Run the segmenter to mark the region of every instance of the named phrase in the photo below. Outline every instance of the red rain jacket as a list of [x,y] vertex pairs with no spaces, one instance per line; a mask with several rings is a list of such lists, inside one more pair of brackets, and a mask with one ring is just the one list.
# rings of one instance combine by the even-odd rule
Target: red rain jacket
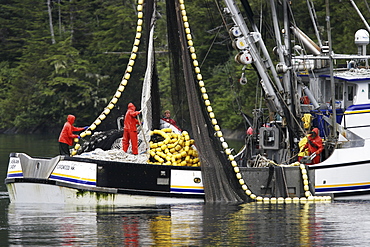
[[164,118],[166,117],[162,118],[162,120],[169,123],[179,130],[180,131],[182,131],[177,125],[175,120],[170,118]]
[[124,121],[124,130],[129,131],[137,131],[137,129],[136,125],[139,125],[139,122],[135,117],[141,113],[139,111],[135,111],[136,109],[135,105],[131,103],[128,104],[128,109],[125,116]]
[[75,131],[80,131],[86,129],[84,128],[74,127],[73,125],[75,121],[75,116],[73,115],[68,115],[67,117],[67,121],[64,125],[59,137],[59,142],[67,144],[70,146],[72,146],[74,138],[76,138],[79,136],[77,135],[72,133]]
[[320,155],[323,150],[323,145],[321,137],[319,136],[319,132],[318,128],[314,128],[312,131],[316,133],[316,135],[314,138],[310,136],[308,136],[308,140],[303,149],[308,148],[309,154],[317,153],[316,154],[317,156],[312,160],[312,164],[316,164],[320,162]]
[[314,128],[312,131],[316,133],[316,137],[314,138],[313,138],[310,136],[308,136],[308,141],[305,146],[304,148],[308,148],[308,149],[310,153],[311,154],[315,152],[317,155],[321,153],[323,150],[323,146],[321,137],[319,136],[319,132],[318,128]]

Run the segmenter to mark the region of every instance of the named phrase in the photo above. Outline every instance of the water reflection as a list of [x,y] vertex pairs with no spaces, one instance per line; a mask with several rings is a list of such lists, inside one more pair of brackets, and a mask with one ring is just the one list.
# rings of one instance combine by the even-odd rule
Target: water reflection
[[[186,205],[171,205],[152,207],[118,208],[99,208],[83,206],[59,205],[22,205],[10,204],[4,184],[0,188],[0,226],[0,242],[2,246],[25,246],[29,245],[40,246],[370,246],[370,240],[370,202],[363,201],[359,202],[312,203],[302,204],[272,204],[254,203],[239,205],[200,204]],[[5,178],[7,163],[10,152],[25,152],[33,156],[55,156],[58,152],[57,137],[34,135],[0,135],[0,159],[1,165],[0,176]]]
[[96,211],[82,207],[66,207],[62,205],[18,205],[10,204],[8,211],[8,233],[9,244],[14,245],[38,245],[42,246],[53,245],[73,245],[74,243],[85,244],[92,244],[96,243],[96,235],[97,231],[96,218]]
[[161,246],[220,246],[270,246],[275,245],[302,246],[325,245],[329,244],[331,240],[330,234],[324,235],[323,231],[327,227],[321,218],[315,216],[317,208],[325,209],[326,205],[304,204],[262,204],[252,203],[238,206],[226,205],[206,205],[202,204],[188,205],[164,206],[148,208],[95,208],[76,206],[54,205],[18,205],[10,204],[8,211],[8,235],[9,243],[13,245],[61,245],[96,246],[146,246],[150,245]]
[[[220,242],[226,243],[230,246],[239,246],[243,245],[254,246],[266,245],[275,247],[277,243],[290,246],[301,245],[311,246],[312,240],[306,230],[310,222],[306,220],[308,216],[314,208],[314,204],[307,204],[303,205],[295,204],[267,204],[251,203],[239,206],[230,211],[229,207],[222,207],[218,210],[206,207],[204,215],[208,215],[205,219],[203,230],[207,240],[203,244],[215,245]],[[215,218],[219,218],[220,222],[213,221]]]

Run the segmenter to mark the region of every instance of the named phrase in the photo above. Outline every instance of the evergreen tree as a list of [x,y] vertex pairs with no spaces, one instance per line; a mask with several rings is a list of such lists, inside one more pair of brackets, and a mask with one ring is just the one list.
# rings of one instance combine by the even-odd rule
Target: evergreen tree
[[[66,113],[76,114],[80,122],[89,123],[95,119],[113,95],[123,76],[130,54],[135,36],[137,21],[137,0],[83,0],[79,1],[51,0],[44,1],[18,0],[5,0],[0,3],[0,86],[0,129],[13,128],[32,131],[45,126],[49,127],[60,126],[65,120]],[[243,70],[243,66],[236,64],[233,60],[237,52],[233,48],[229,30],[233,25],[231,19],[222,12],[224,6],[223,1],[196,0],[185,2],[198,60],[214,110],[223,128],[243,127],[243,120],[240,115],[241,111],[251,116],[252,109],[261,104],[258,100],[261,90],[256,73],[248,66]],[[337,53],[357,53],[357,48],[354,44],[354,33],[364,25],[350,3],[339,1],[330,1],[333,51]],[[114,117],[123,113],[129,100],[139,105],[142,79],[145,71],[145,56],[139,52],[131,78],[117,107]],[[169,60],[165,53],[157,54],[157,66],[160,82],[162,108],[170,108],[177,100],[170,97]],[[264,2],[250,0],[250,4],[254,10],[256,24],[262,28],[261,32],[270,51],[274,46],[273,28],[268,23],[271,18],[267,7]],[[291,1],[291,7],[294,14],[292,21],[314,40],[317,40],[308,14],[306,1]],[[165,52],[168,47],[164,14],[165,0],[159,0],[157,4],[156,50]],[[328,39],[326,31],[326,12],[324,0],[314,0],[321,38],[324,43]],[[366,18],[370,15],[366,2],[356,2]],[[239,84],[239,78],[244,70],[249,82],[243,86]],[[140,43],[140,52],[146,48]]]

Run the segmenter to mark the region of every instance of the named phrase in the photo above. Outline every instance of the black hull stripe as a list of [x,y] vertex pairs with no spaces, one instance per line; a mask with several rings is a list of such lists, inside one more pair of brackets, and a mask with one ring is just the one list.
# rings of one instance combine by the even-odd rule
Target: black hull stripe
[[338,193],[334,193],[334,197],[344,197],[355,196],[359,196],[370,195],[370,190],[366,190],[366,191],[348,192]]
[[342,163],[338,164],[326,165],[320,166],[320,164],[314,165],[307,165],[308,169],[313,170],[325,169],[329,168],[333,168],[347,166],[359,165],[366,164],[370,164],[370,160],[366,160],[364,161],[360,161],[348,163]]
[[161,197],[180,198],[185,198],[189,199],[190,198],[199,199],[203,199],[205,198],[203,194],[182,194],[165,192],[149,191],[127,190],[129,189],[118,189],[117,194],[139,195],[144,196],[152,196]]

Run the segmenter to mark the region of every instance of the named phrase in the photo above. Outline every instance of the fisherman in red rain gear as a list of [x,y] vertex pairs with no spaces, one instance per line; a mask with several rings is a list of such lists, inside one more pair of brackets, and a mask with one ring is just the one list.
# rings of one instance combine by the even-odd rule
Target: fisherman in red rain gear
[[81,131],[89,127],[77,127],[73,126],[73,125],[75,121],[75,116],[73,115],[68,115],[67,117],[67,121],[64,125],[59,137],[59,145],[60,155],[70,155],[69,145],[70,147],[71,145],[72,147],[74,138],[78,138],[80,136],[79,135],[72,133],[76,131]]
[[124,122],[124,129],[122,143],[122,147],[124,152],[127,152],[129,146],[129,142],[131,141],[132,149],[132,153],[135,155],[139,154],[138,153],[138,142],[137,129],[137,125],[139,125],[139,120],[135,117],[140,114],[140,111],[135,111],[136,109],[135,105],[133,103],[129,103],[128,105],[128,109],[125,115]]
[[170,112],[171,111],[167,110],[164,113],[164,117],[161,119],[164,121],[171,124],[172,125],[180,131],[182,131],[177,125],[175,120],[170,117]]
[[320,155],[323,150],[323,146],[321,137],[319,135],[319,130],[318,128],[314,128],[310,133],[310,134],[307,138],[307,142],[304,147],[303,149],[308,148],[309,153],[311,156],[314,152],[316,155],[312,160],[312,163],[310,164],[316,164],[320,162]]

